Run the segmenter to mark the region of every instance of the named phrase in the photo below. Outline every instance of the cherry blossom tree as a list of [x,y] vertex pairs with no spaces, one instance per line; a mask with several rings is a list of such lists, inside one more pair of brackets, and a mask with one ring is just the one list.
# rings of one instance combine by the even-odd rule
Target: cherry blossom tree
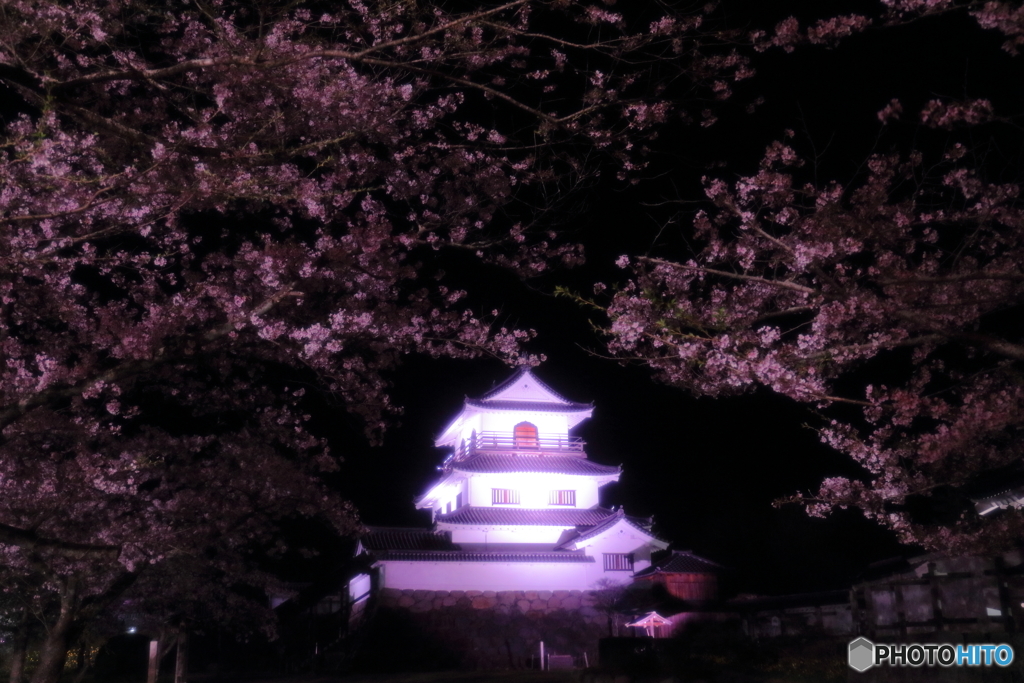
[[[883,125],[912,125],[948,132],[937,145],[870,155],[858,176],[821,183],[792,131],[768,147],[756,171],[738,178],[704,177],[707,207],[692,217],[694,248],[688,255],[622,257],[620,263],[632,276],[608,304],[610,348],[617,356],[647,363],[661,380],[712,397],[766,389],[810,406],[823,442],[854,459],[863,475],[827,478],[819,489],[780,502],[801,502],[813,516],[852,506],[895,531],[903,542],[952,553],[999,551],[1020,543],[1024,518],[1017,509],[983,518],[975,512],[968,491],[981,477],[1003,474],[1021,463],[1024,420],[1024,337],[1018,321],[1024,299],[1024,209],[1020,201],[1019,166],[1008,180],[1006,167],[987,167],[978,142],[1012,120],[986,100],[932,99],[915,115],[894,98],[877,116]],[[802,49],[803,44],[833,44],[868,28],[922,20],[933,14],[959,11],[1005,36],[1003,49],[1016,56],[1024,33],[1024,11],[1016,2],[886,1],[881,15],[836,17],[805,26],[793,18],[751,36],[755,49]]]
[[433,255],[456,249],[527,275],[583,258],[577,245],[557,242],[544,217],[559,195],[597,172],[595,151],[624,177],[644,164],[644,140],[670,116],[707,120],[707,104],[671,107],[658,92],[682,82],[711,101],[728,97],[728,82],[749,76],[746,60],[699,30],[703,15],[659,15],[635,29],[600,3],[521,0],[458,11],[416,2],[280,3],[10,0],[0,5],[0,85],[8,102],[0,147],[0,586],[23,626],[42,625],[41,657],[32,681],[56,681],[74,639],[127,605],[170,619],[167,604],[231,603],[237,584],[264,587],[271,581],[246,559],[274,548],[283,519],[318,516],[340,534],[359,526],[354,511],[320,482],[338,461],[309,426],[308,390],[324,393],[378,435],[392,411],[385,376],[409,352],[462,358],[487,352],[518,363],[519,343],[532,333],[501,328],[459,303],[465,293],[447,287]]

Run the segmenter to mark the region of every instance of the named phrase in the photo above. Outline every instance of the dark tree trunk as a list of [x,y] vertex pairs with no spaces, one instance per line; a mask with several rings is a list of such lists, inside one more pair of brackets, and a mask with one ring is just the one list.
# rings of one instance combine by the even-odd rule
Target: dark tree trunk
[[69,640],[68,636],[69,626],[61,629],[54,628],[48,633],[42,644],[39,664],[32,678],[30,683],[57,683],[63,670],[66,659]]
[[182,624],[177,632],[174,683],[186,683],[187,675],[187,649],[188,645],[187,634],[184,624]]
[[28,642],[28,609],[23,609],[13,640],[10,667],[10,675],[9,679],[10,683],[23,683],[24,667]]
[[41,647],[39,664],[31,679],[31,683],[58,683],[66,660],[68,649],[72,639],[72,632],[78,607],[78,581],[73,577],[67,580],[61,591],[61,611],[56,623],[49,628]]

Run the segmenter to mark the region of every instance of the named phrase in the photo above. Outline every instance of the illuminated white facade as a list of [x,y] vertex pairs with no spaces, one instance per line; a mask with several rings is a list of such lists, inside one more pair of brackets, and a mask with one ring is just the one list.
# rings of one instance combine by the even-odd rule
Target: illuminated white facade
[[524,368],[480,399],[466,399],[463,409],[438,437],[435,445],[452,449],[443,464],[441,477],[416,502],[417,507],[433,511],[433,530],[375,528],[361,540],[360,551],[370,555],[381,574],[380,586],[386,588],[436,590],[589,590],[604,582],[628,583],[635,573],[651,566],[651,554],[668,546],[651,534],[648,522],[599,506],[599,488],[618,479],[622,469],[589,461],[580,438],[571,435],[571,429],[592,415],[592,405],[568,401],[539,380],[529,369]]

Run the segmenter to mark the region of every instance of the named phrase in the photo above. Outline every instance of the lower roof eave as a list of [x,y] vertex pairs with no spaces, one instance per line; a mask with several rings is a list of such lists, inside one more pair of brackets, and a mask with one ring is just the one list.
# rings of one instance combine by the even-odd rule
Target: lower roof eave
[[412,552],[390,551],[375,555],[375,563],[396,562],[462,562],[485,563],[525,563],[570,564],[595,563],[594,557],[579,553],[569,552],[525,553],[502,552],[436,551]]
[[612,510],[598,507],[592,508],[534,508],[479,506],[466,506],[455,511],[438,515],[435,519],[438,529],[465,529],[473,527],[556,527],[567,528],[596,525],[616,515]]

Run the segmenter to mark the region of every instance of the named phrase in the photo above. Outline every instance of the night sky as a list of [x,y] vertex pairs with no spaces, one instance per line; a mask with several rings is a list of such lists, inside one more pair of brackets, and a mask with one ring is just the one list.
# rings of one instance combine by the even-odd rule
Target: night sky
[[[500,324],[539,331],[530,351],[548,356],[536,374],[569,399],[595,403],[594,417],[577,428],[593,461],[625,467],[621,482],[602,488],[602,503],[639,516],[654,516],[657,535],[733,569],[733,590],[773,594],[846,587],[874,561],[913,551],[854,511],[814,520],[795,508],[774,509],[771,501],[798,491],[815,491],[823,476],[859,475],[856,465],[819,443],[816,433],[806,425],[817,419],[806,408],[764,392],[737,398],[699,399],[653,381],[648,370],[603,358],[600,338],[591,332],[586,310],[550,294],[558,284],[589,296],[591,282],[621,283],[625,274],[612,264],[621,253],[686,257],[688,220],[704,199],[699,178],[710,171],[726,178],[753,173],[766,145],[791,128],[798,151],[818,155],[817,177],[849,182],[870,153],[942,144],[946,134],[913,125],[915,113],[930,98],[990,97],[1001,112],[1021,113],[1021,63],[1000,50],[1001,38],[960,13],[854,37],[835,50],[812,46],[790,54],[778,51],[756,57],[757,77],[738,86],[735,101],[721,110],[720,123],[714,127],[676,126],[662,137],[649,174],[654,179],[628,190],[603,182],[578,199],[577,209],[560,225],[587,246],[587,266],[526,283],[506,273],[453,259],[448,281],[471,291],[468,303],[481,313],[498,308]],[[512,372],[496,360],[456,361],[411,358],[393,378],[395,400],[406,409],[399,426],[388,431],[382,448],[363,445],[358,425],[341,419],[333,425],[332,445],[346,457],[341,486],[368,524],[428,526],[430,513],[413,509],[412,499],[427,490],[445,453],[431,441],[459,410],[464,396],[479,396]],[[722,12],[728,26],[770,26],[791,12],[783,3],[761,3],[758,10],[726,1]],[[875,114],[894,97],[900,98],[912,122],[882,129]],[[1018,151],[999,148],[998,139],[990,148],[990,162],[1012,164]],[[766,99],[752,116],[743,109],[759,95]],[[829,11],[857,11],[856,4],[829,7]],[[683,199],[691,203],[654,206],[665,199]]]

